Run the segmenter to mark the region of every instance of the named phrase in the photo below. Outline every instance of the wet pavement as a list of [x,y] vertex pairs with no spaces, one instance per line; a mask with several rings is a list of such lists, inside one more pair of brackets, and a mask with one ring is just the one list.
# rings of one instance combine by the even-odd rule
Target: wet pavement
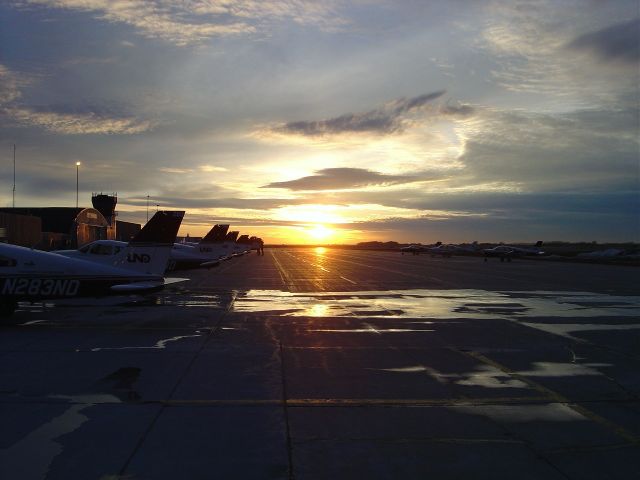
[[0,334],[0,478],[41,479],[198,479],[223,478],[294,479],[404,478],[571,479],[640,478],[640,270],[634,267],[551,263],[529,260],[501,263],[472,257],[436,258],[381,252],[311,249],[273,249],[262,256],[237,257],[212,270],[175,272],[191,280],[155,295],[65,301],[22,306]]

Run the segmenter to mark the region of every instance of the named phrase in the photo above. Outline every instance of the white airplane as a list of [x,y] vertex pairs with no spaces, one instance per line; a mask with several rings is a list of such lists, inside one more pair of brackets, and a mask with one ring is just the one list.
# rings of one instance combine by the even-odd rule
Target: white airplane
[[542,255],[545,253],[541,249],[543,242],[538,240],[534,247],[522,247],[506,245],[499,245],[492,248],[488,248],[483,250],[485,257],[484,261],[486,262],[489,257],[499,257],[501,262],[505,261],[510,262],[512,258],[527,256],[533,256]]
[[433,247],[427,248],[427,252],[433,257],[440,255],[440,256],[448,258],[452,257],[456,251],[457,246],[450,244],[443,244],[439,242]]
[[188,247],[193,247],[200,254],[210,259],[215,259],[222,260],[247,253],[252,249],[253,240],[247,235],[243,235],[239,236],[239,231],[234,231],[228,232],[229,225],[215,225],[210,231],[199,243],[187,242],[183,244],[177,244],[182,251],[189,252]]
[[228,232],[229,225],[216,225],[198,242],[186,242],[182,244],[176,244],[177,248],[185,255],[199,256],[209,262],[218,262],[222,260],[227,260],[236,255],[240,249],[236,241],[239,231]]
[[165,279],[163,275],[167,264],[171,248],[184,215],[184,211],[162,211],[156,213],[143,229],[116,255],[111,256],[111,263],[107,264],[71,258],[51,252],[45,252],[8,244],[0,244],[0,315],[6,316],[12,314],[16,307],[18,301],[34,301],[46,299],[101,296],[117,294],[145,293],[161,289],[166,285],[187,279]]
[[406,253],[410,253],[414,255],[418,255],[427,251],[429,247],[421,245],[422,244],[410,244],[410,245],[403,247],[399,248],[403,256]]
[[[166,266],[166,271],[169,271],[194,268],[210,268],[219,265],[220,261],[218,254],[204,254],[199,252],[196,247],[190,244],[174,243],[171,248]],[[113,265],[117,257],[120,253],[128,244],[125,242],[113,240],[96,240],[76,250],[59,250],[54,252],[68,257],[91,261],[109,265]],[[219,227],[216,225],[208,235]]]

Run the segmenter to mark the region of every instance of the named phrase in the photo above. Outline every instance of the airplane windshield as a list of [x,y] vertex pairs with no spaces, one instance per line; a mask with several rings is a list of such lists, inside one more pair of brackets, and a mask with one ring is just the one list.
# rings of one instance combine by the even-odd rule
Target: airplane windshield
[[111,255],[112,253],[112,247],[109,245],[95,244],[91,249],[91,254],[104,255]]

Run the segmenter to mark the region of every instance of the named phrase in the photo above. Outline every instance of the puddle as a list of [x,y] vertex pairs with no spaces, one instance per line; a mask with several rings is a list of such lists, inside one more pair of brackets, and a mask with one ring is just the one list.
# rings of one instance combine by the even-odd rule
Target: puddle
[[101,347],[93,348],[89,351],[96,352],[107,350],[119,350],[142,349],[159,349],[157,350],[165,349],[168,343],[175,342],[187,338],[193,338],[203,336],[199,334],[194,335],[189,335],[177,336],[166,339],[161,340],[157,342],[151,346],[136,346],[114,347]]
[[0,451],[0,464],[5,472],[20,472],[19,478],[23,480],[39,480],[46,478],[51,464],[56,457],[63,452],[63,446],[57,439],[78,429],[90,419],[81,412],[87,408],[99,403],[119,403],[120,401],[117,397],[101,394],[93,395],[89,394],[76,396],[54,395],[48,396],[51,398],[69,400],[72,404],[66,411],[37,428],[10,447]]
[[534,369],[531,370],[516,372],[521,375],[532,377],[556,377],[579,376],[588,376],[603,375],[603,373],[595,369],[597,367],[612,367],[613,365],[605,363],[588,363],[584,364],[570,363],[542,362],[533,362]]
[[472,406],[463,406],[449,407],[456,411],[476,415],[486,416],[492,420],[503,423],[522,423],[538,421],[563,422],[587,421],[588,419],[576,411],[565,405],[557,403],[543,405],[494,405]]
[[[440,319],[467,318],[500,318],[567,317],[578,318],[601,317],[640,317],[640,296],[613,296],[583,292],[496,292],[480,290],[418,290],[347,292],[297,293],[266,290],[251,290],[238,296],[233,306],[234,312],[266,313],[290,316],[317,317],[334,317]],[[610,325],[611,329],[616,329],[617,325]],[[600,326],[604,330],[610,326]]]
[[138,381],[141,371],[141,369],[137,367],[122,367],[100,380],[96,386],[101,390],[111,390],[122,402],[134,402],[139,401],[142,397],[134,388],[135,383]]
[[[442,373],[432,367],[424,365],[412,365],[404,367],[376,369],[375,370],[393,373],[405,374],[426,373],[441,384],[454,384],[463,386],[480,387],[493,389],[510,388],[517,388],[522,389],[531,388],[527,383],[491,365],[478,365],[475,371],[459,373]],[[529,377],[562,377],[585,376],[599,376],[605,374],[595,368],[605,368],[614,366],[606,363],[587,363],[583,364],[571,363],[539,362],[533,362],[533,369],[514,372],[514,375]]]
[[424,372],[442,384],[454,384],[464,386],[491,388],[517,388],[522,389],[531,388],[524,382],[512,377],[508,374],[494,367],[486,365],[478,366],[477,371],[471,372],[445,374],[431,367],[423,365],[416,365],[404,367],[383,369],[378,370],[394,373],[402,373],[404,374]]
[[585,340],[570,334],[573,332],[597,331],[636,330],[640,329],[640,324],[567,324],[520,322],[522,323],[520,324],[549,333],[564,337],[579,342],[584,342]]

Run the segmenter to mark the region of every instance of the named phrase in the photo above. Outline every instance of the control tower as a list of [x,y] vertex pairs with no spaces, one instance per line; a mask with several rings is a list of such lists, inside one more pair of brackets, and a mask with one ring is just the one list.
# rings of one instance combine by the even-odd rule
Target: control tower
[[101,193],[92,193],[92,203],[94,208],[100,212],[104,216],[108,223],[108,228],[107,235],[109,239],[116,239],[116,219],[117,213],[115,209],[117,202],[117,192],[110,195]]

